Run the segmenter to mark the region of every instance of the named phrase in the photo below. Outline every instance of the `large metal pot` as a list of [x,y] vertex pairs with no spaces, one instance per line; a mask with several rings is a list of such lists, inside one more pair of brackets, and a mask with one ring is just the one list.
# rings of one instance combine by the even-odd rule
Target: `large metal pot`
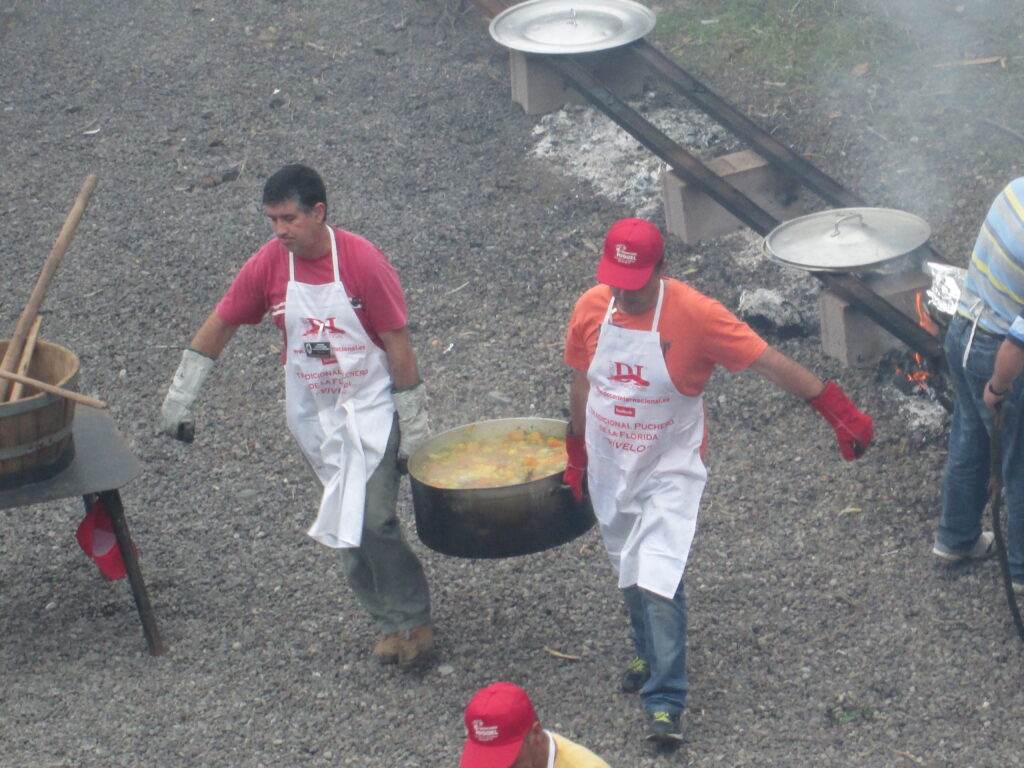
[[547,436],[564,438],[567,426],[565,421],[540,418],[510,418],[473,423],[433,436],[411,456],[408,463],[416,525],[419,538],[427,547],[446,555],[471,558],[502,558],[539,552],[570,541],[590,529],[595,521],[589,497],[577,504],[562,483],[560,473],[519,484],[494,488],[464,489],[441,488],[423,481],[420,473],[428,454],[460,442],[508,433],[514,429],[537,430]]
[[895,209],[860,207],[826,210],[795,218],[779,225],[766,236],[763,242],[763,250],[768,257],[783,264],[811,271],[855,273],[866,277],[920,271],[924,251],[919,248],[929,239],[931,232],[927,222],[913,214]]

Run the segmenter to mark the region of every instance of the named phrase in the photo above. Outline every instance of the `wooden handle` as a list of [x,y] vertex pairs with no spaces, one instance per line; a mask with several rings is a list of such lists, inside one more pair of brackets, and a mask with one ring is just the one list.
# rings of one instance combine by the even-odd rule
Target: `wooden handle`
[[[20,317],[0,365],[0,372],[13,372],[20,358],[25,341],[58,266],[67,249],[98,182],[96,174],[91,174],[86,179],[65,222],[52,250],[45,263],[27,304]],[[8,381],[0,378],[0,402],[4,401],[10,387]]]
[[8,380],[30,386],[46,392],[54,394],[87,406],[99,409],[105,409],[108,405],[104,402],[64,388],[11,372],[0,370],[0,379]]
[[[37,314],[24,344],[21,356],[15,371],[20,375],[27,375],[31,362],[35,346],[42,317]],[[22,382],[15,382],[12,387],[9,394],[8,399],[12,401],[19,399],[24,386]]]

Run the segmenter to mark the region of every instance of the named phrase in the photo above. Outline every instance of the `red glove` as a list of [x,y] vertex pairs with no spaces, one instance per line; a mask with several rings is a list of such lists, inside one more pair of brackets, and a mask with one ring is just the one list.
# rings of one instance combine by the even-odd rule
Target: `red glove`
[[809,402],[835,430],[841,455],[847,461],[859,458],[867,449],[873,439],[873,422],[871,417],[859,411],[854,404],[834,381],[828,381],[823,391]]
[[567,456],[567,467],[563,475],[563,482],[569,486],[574,500],[580,502],[583,496],[582,486],[588,461],[584,435],[567,435],[565,441]]

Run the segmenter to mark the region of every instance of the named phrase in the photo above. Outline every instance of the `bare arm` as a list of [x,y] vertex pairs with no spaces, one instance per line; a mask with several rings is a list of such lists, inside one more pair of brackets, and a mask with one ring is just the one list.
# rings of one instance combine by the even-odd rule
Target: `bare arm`
[[570,419],[569,434],[581,435],[585,434],[586,414],[586,406],[589,395],[590,386],[585,371],[573,368],[570,392]]
[[396,330],[381,333],[380,335],[388,359],[394,390],[410,389],[420,382],[416,357],[412,347],[407,326]]
[[814,373],[769,345],[749,368],[785,391],[804,400],[810,400],[821,394],[825,385]]
[[190,343],[190,348],[212,359],[217,359],[228,342],[240,326],[227,324],[213,311],[197,332]]
[[[1012,389],[1013,383],[1024,369],[1024,349],[1016,344],[1008,337],[1002,343],[997,353],[993,373],[984,393],[984,399],[987,406],[991,409],[1004,398],[1007,393]],[[996,392],[1002,394],[993,394],[992,389]]]

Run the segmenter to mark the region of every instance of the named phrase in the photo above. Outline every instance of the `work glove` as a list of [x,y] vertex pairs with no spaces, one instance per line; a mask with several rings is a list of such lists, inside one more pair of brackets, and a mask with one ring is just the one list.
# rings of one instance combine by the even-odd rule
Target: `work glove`
[[406,460],[428,439],[430,431],[426,388],[421,382],[410,388],[392,392],[392,395],[399,422],[400,440],[398,451],[398,460],[404,466]]
[[194,423],[190,408],[197,396],[202,384],[215,362],[213,359],[191,349],[184,349],[182,359],[169,388],[161,409],[161,431],[185,442],[192,442],[194,435]]
[[854,404],[834,381],[828,381],[823,391],[809,402],[834,429],[838,441],[840,453],[845,460],[850,461],[860,457],[867,449],[873,439],[873,422],[870,416],[859,411]]
[[563,475],[563,483],[568,486],[572,494],[574,501],[579,502],[583,499],[583,481],[586,471],[588,460],[584,435],[567,435],[565,441],[567,456],[567,467]]

